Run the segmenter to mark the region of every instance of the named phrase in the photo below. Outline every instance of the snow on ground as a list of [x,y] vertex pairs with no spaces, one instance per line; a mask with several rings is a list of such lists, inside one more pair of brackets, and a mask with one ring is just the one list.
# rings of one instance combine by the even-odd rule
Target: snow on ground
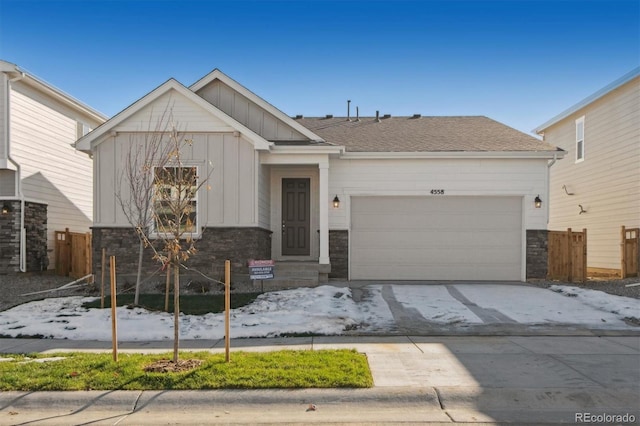
[[452,297],[448,291],[446,286],[437,285],[421,286],[409,285],[407,286],[394,286],[393,291],[397,301],[408,307],[417,309],[423,317],[429,321],[446,324],[459,323],[473,324],[476,323],[483,323],[481,319],[468,309],[459,301]]
[[[231,337],[266,337],[306,333],[334,335],[357,329],[361,333],[390,331],[394,325],[393,316],[381,294],[382,285],[372,285],[363,289],[364,297],[358,302],[353,301],[351,288],[324,286],[272,292],[261,295],[251,304],[231,311]],[[522,324],[573,324],[592,328],[639,329],[623,322],[624,317],[640,318],[640,300],[610,295],[602,292],[566,286],[553,286],[552,291],[534,287],[507,285],[479,285],[455,284],[456,289],[471,302],[485,309],[495,309]],[[22,305],[0,313],[0,335],[17,336],[41,335],[46,337],[79,340],[111,340],[111,309],[85,309],[82,304],[95,298],[68,297],[47,299]],[[426,319],[435,323],[482,324],[481,320],[448,292],[444,285],[393,285],[394,296],[404,307],[416,309]],[[141,308],[119,307],[117,311],[118,335],[120,341],[155,340],[169,340],[173,338],[173,314],[150,312]],[[224,314],[181,315],[180,339],[220,339],[224,337]]]
[[597,328],[606,328],[610,325],[616,327],[625,325],[620,316],[612,313],[606,303],[596,307],[586,302],[591,299],[600,298],[604,301],[608,300],[611,306],[616,305],[631,306],[631,301],[635,302],[636,311],[640,303],[638,300],[609,295],[603,292],[591,290],[585,290],[588,297],[584,298],[574,297],[558,297],[559,294],[551,291],[541,292],[539,288],[519,286],[497,286],[491,285],[491,291],[487,291],[486,286],[462,285],[455,286],[466,297],[478,305],[487,308],[497,310],[519,323],[539,323],[588,324],[601,325]]

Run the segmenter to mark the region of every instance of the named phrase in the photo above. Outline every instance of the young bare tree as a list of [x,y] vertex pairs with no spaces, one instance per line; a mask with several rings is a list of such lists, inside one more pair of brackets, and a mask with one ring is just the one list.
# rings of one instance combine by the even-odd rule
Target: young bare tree
[[[169,148],[165,162],[160,166],[155,166],[152,170],[153,182],[151,218],[151,227],[147,228],[148,232],[142,234],[146,245],[154,250],[154,258],[164,266],[170,265],[173,273],[174,295],[174,348],[173,359],[174,363],[178,363],[179,335],[179,317],[180,271],[186,261],[196,253],[193,236],[198,233],[197,204],[197,195],[199,190],[205,186],[213,168],[209,165],[209,171],[205,177],[201,177],[198,172],[198,166],[186,165],[183,159],[183,150],[188,146],[192,145],[193,141],[182,136],[174,124],[166,135]],[[156,248],[153,240],[160,241],[160,246]]]
[[145,236],[152,224],[152,209],[154,185],[153,172],[153,167],[162,167],[168,160],[171,145],[167,143],[166,136],[169,132],[172,119],[171,110],[168,106],[154,125],[150,122],[147,130],[140,141],[132,141],[129,145],[123,159],[123,174],[119,176],[116,192],[116,198],[127,220],[134,229],[139,239],[138,259],[134,299],[134,305],[139,305],[139,298],[141,282],[144,250],[148,240]]
[[174,348],[173,361],[178,364],[179,334],[179,317],[180,271],[188,259],[196,253],[193,236],[198,233],[197,206],[197,195],[199,190],[205,186],[212,171],[211,163],[207,165],[208,171],[203,179],[199,174],[198,166],[186,165],[183,159],[183,151],[194,142],[184,137],[174,122],[171,108],[167,107],[153,127],[150,125],[141,142],[131,144],[124,160],[124,172],[120,179],[116,196],[128,221],[133,226],[140,241],[136,286],[134,304],[138,305],[144,249],[149,248],[154,252],[153,258],[161,264],[163,268],[170,268],[173,274],[174,294]]

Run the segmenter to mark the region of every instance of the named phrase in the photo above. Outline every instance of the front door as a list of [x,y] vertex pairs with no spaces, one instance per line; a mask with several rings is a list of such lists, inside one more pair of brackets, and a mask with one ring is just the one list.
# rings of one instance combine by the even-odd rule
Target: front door
[[299,255],[306,256],[310,255],[310,178],[282,178],[282,255]]

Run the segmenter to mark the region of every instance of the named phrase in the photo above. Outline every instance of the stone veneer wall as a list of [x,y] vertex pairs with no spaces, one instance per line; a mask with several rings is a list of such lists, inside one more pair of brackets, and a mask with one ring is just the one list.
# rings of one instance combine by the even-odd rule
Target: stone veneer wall
[[[182,269],[181,274],[182,291],[189,293],[218,292],[223,291],[223,286],[205,279],[198,272],[217,280],[224,281],[224,263],[227,259],[231,261],[232,281],[232,290],[238,292],[255,291],[253,283],[249,278],[247,263],[248,259],[271,259],[271,231],[261,228],[233,227],[231,228],[205,228],[201,238],[195,241],[196,252],[186,263],[187,269],[192,267],[193,271]],[[134,288],[136,277],[139,241],[133,229],[129,228],[103,228],[93,227],[93,271],[100,283],[102,248],[106,248],[107,260],[110,255],[116,256],[117,279],[119,291]],[[150,278],[143,287],[143,292],[164,293],[166,275],[163,271]],[[160,268],[159,262],[153,260],[153,252],[149,247],[144,250],[143,267],[143,279],[149,277]],[[107,263],[105,275],[109,276]]]
[[546,279],[547,275],[548,261],[548,235],[547,230],[526,230],[526,279]]
[[30,202],[25,202],[25,209],[26,247],[26,268],[27,272],[34,272],[47,270],[49,263],[47,249],[47,205],[45,204]]
[[5,206],[9,207],[10,211],[8,214],[0,214],[0,274],[6,274],[19,272],[20,246],[20,226],[21,204],[19,200],[0,201],[0,209]]
[[329,274],[329,278],[343,279],[348,279],[349,255],[349,241],[348,230],[329,230],[329,254],[331,266],[331,271]]
[[[47,204],[25,202],[25,208],[24,223],[26,231],[26,272],[34,272],[46,270],[48,265],[47,248]],[[9,206],[11,211],[4,215],[0,214],[0,274],[16,273],[20,272],[20,231],[21,203],[18,199],[10,201],[0,201],[0,207]]]

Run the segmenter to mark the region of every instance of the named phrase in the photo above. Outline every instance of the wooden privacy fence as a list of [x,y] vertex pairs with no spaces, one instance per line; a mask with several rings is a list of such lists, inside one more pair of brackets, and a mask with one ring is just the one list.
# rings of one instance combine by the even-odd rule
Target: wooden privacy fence
[[582,232],[573,232],[570,227],[567,231],[548,231],[548,279],[565,281],[570,282],[585,282],[587,274],[587,232],[584,228]]
[[640,277],[639,258],[639,240],[640,228],[626,228],[622,225],[621,232],[621,276],[624,278],[636,276]]
[[56,242],[55,243],[55,267],[57,275],[65,276],[69,276],[73,278],[80,278],[92,273],[92,258],[91,233],[81,233],[69,232],[68,228],[64,231],[55,231]]

